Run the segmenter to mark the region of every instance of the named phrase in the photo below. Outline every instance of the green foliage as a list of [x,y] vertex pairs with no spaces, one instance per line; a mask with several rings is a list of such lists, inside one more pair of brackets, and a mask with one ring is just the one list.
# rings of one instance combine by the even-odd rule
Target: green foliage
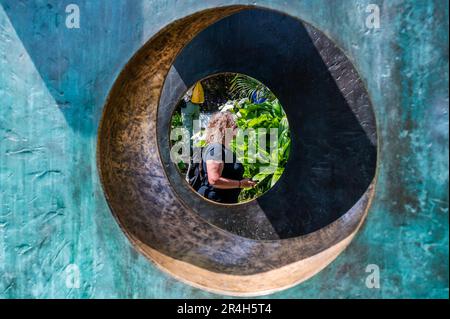
[[201,112],[213,112],[217,111],[218,107],[223,104],[227,101],[233,99],[230,89],[231,82],[235,75],[234,73],[219,73],[221,74],[216,74],[201,81],[204,90],[205,96],[205,102],[201,106]]
[[[232,143],[233,150],[237,153],[239,161],[243,163],[245,170],[244,177],[259,181],[256,187],[251,189],[244,189],[241,193],[239,200],[244,201],[250,200],[261,195],[274,186],[283,173],[286,164],[289,157],[290,145],[291,141],[289,127],[286,115],[277,99],[257,104],[251,103],[248,98],[227,105],[222,109],[236,114],[238,127],[240,128],[237,140],[241,139],[245,143]],[[271,146],[269,136],[266,136],[266,140],[265,147],[259,143],[260,138],[258,129],[266,129],[267,134],[272,129],[277,129],[276,151],[270,153]],[[249,152],[249,145],[256,145],[256,152]],[[239,136],[247,132],[254,132],[255,133]]]
[[[230,111],[236,115],[239,129],[237,140],[244,140],[238,144],[235,140],[231,146],[245,168],[244,177],[258,181],[257,186],[251,189],[245,189],[240,193],[239,202],[251,200],[261,195],[273,187],[282,175],[289,156],[291,140],[287,118],[278,100],[268,88],[256,80],[247,76],[238,74],[231,81],[229,91],[234,100],[230,100],[219,109],[223,111]],[[204,129],[192,137],[195,147],[202,147],[206,146]],[[171,125],[172,129],[183,126],[180,108],[172,116]],[[277,138],[275,151],[271,153],[271,148],[269,135],[270,129],[277,129]],[[181,161],[177,166],[182,173],[186,173],[187,165]],[[250,98],[256,98],[256,100],[265,99],[263,103],[252,103]],[[265,146],[257,142],[261,138],[266,138]],[[255,152],[250,152],[251,144],[256,146]],[[267,134],[261,135],[260,129],[265,129]]]
[[267,100],[272,101],[276,99],[275,95],[263,84],[255,79],[245,75],[237,74],[231,81],[230,91],[234,98],[237,99],[247,98],[251,99],[252,96],[254,96],[258,99],[263,98],[269,99]]
[[182,118],[180,108],[178,107],[174,113],[171,119],[171,129],[178,128],[183,126],[182,123]]

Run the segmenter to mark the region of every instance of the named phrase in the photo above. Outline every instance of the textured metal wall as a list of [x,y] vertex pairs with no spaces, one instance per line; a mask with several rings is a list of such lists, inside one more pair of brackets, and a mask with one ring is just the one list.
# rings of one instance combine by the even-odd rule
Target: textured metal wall
[[[219,21],[196,36],[178,55],[165,81],[158,111],[158,137],[161,156],[166,168],[167,175],[183,200],[209,222],[241,236],[260,239],[290,238],[313,232],[329,224],[350,210],[366,191],[375,174],[377,143],[376,124],[368,94],[363,83],[347,58],[328,38],[315,29],[299,20],[271,10],[247,9]],[[215,205],[194,196],[170,160],[168,136],[171,115],[181,97],[189,87],[202,78],[219,72],[235,72],[249,75],[261,81],[271,89],[280,101],[287,115],[289,122],[291,138],[290,157],[282,177],[270,191],[257,199],[258,211],[241,205],[234,208]]]
[[[55,1],[32,1],[0,0],[0,298],[34,297],[147,297],[218,297],[185,285],[160,272],[133,248],[122,233],[109,210],[100,185],[95,163],[97,128],[105,99],[117,75],[136,50],[161,28],[176,19],[206,8],[234,4],[253,4],[287,12],[310,23],[326,34],[340,46],[357,68],[369,91],[377,118],[380,142],[377,192],[364,227],[346,251],[326,269],[305,283],[269,297],[302,298],[307,297],[338,298],[347,297],[448,297],[448,1],[333,1],[332,7],[329,1],[177,1],[173,0]],[[381,7],[381,29],[371,31],[365,26],[366,6],[374,2]],[[65,6],[70,3],[78,4],[81,11],[81,29],[65,28]],[[381,289],[366,289],[365,282],[367,264],[379,264],[381,272]],[[79,270],[81,288],[67,288],[67,268],[71,263]]]

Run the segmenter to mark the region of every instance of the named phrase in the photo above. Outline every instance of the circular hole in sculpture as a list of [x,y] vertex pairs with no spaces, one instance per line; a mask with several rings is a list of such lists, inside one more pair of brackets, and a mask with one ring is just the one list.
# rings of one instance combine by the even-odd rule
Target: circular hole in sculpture
[[204,198],[218,203],[231,204],[243,203],[257,198],[271,189],[282,176],[289,157],[291,140],[288,120],[279,100],[269,88],[259,81],[247,75],[234,73],[219,73],[198,81],[185,92],[177,104],[170,121],[170,144],[171,160],[192,190]]
[[[118,77],[108,97],[99,128],[98,147],[98,168],[106,199],[121,228],[136,248],[164,271],[193,286],[219,293],[240,296],[252,296],[270,293],[291,287],[313,276],[329,264],[348,246],[367,216],[376,185],[377,147],[377,131],[375,117],[367,90],[351,62],[332,40],[313,26],[285,13],[246,6],[230,6],[204,10],[172,22],[152,37],[132,58]],[[237,205],[218,205],[193,194],[191,189],[170,159],[169,136],[172,115],[178,103],[189,88],[209,75],[230,72],[248,75],[267,85],[281,101],[288,118],[291,142],[289,158],[283,174],[273,188],[256,199]]]

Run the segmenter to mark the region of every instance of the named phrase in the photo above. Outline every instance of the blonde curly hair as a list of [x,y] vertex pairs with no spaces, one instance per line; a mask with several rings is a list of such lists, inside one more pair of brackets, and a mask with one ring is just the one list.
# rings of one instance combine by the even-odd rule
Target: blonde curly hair
[[206,135],[205,139],[207,144],[215,143],[219,143],[223,144],[225,143],[225,139],[227,135],[227,129],[229,133],[237,127],[234,115],[230,112],[226,111],[224,112],[217,112],[212,115],[208,123],[206,130]]

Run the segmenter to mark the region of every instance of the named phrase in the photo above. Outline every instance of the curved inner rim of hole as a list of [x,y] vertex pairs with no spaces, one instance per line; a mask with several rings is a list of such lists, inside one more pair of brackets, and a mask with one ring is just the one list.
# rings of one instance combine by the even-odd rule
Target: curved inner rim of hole
[[[228,111],[234,115],[238,128],[238,134],[230,145],[230,149],[235,153],[245,169],[244,175],[238,179],[249,178],[258,182],[254,188],[241,189],[237,203],[219,203],[227,205],[235,204],[240,205],[256,199],[272,189],[284,172],[284,169],[289,157],[290,147],[290,134],[289,123],[285,112],[275,93],[258,80],[244,74],[229,72],[221,72],[204,77],[195,83],[201,83],[204,94],[204,103],[191,105],[186,105],[190,100],[195,85],[191,86],[183,95],[177,104],[171,116],[171,123],[169,139],[172,163],[193,192],[205,200],[217,203],[199,193],[189,182],[187,174],[190,167],[189,163],[192,159],[192,154],[207,146],[205,139],[206,129],[209,120],[215,112]],[[191,154],[181,154],[186,151],[186,142],[190,139]],[[197,125],[195,122],[197,117],[190,117],[193,111],[198,112],[199,120]],[[192,133],[184,121],[193,121]],[[190,136],[186,136],[188,130]]]
[[[368,94],[353,65],[339,48],[321,32],[309,25],[291,17],[269,10],[252,9],[239,12],[222,19],[199,32],[178,54],[165,80],[158,110],[158,135],[161,158],[173,190],[184,203],[208,222],[221,228],[244,237],[268,240],[290,238],[311,233],[328,225],[358,205],[374,177],[377,157],[375,119]],[[236,205],[230,204],[226,205],[210,202],[199,196],[192,196],[192,192],[168,157],[170,153],[167,138],[170,124],[168,119],[184,92],[198,80],[213,74],[223,72],[241,73],[259,80],[276,93],[288,117],[292,142],[290,154],[284,173],[273,188],[255,200]],[[271,21],[277,28],[268,28],[267,21]]]

